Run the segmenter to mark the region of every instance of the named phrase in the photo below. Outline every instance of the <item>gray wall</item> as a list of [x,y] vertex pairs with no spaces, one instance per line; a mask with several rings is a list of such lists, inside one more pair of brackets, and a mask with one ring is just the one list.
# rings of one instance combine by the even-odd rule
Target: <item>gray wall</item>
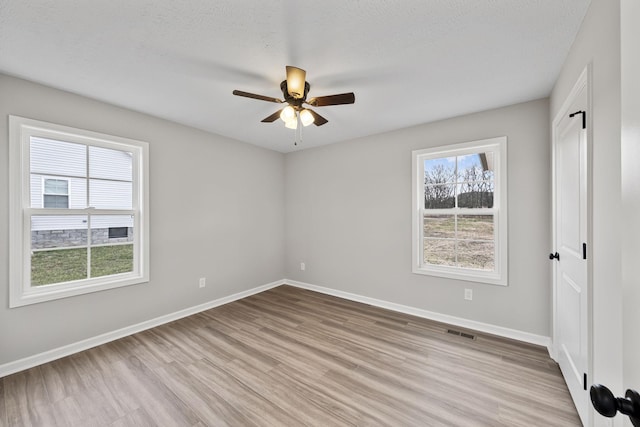
[[[284,250],[284,155],[113,106],[0,74],[0,233],[0,310],[0,364],[6,363],[226,296],[280,279],[284,276],[283,266]],[[150,279],[149,284],[137,285],[12,309],[8,309],[8,232],[8,114],[31,118],[150,142]],[[198,277],[207,277],[207,288],[198,289]]]
[[[592,262],[593,342],[593,377],[589,382],[605,384],[614,390],[622,391],[622,323],[621,242],[622,235],[621,222],[621,137],[620,0],[592,0],[590,6],[551,95],[551,118],[555,117],[583,69],[589,65],[592,69],[592,184]],[[596,425],[601,425],[603,417],[595,417]],[[633,262],[636,272],[638,262],[636,258]]]
[[[343,143],[286,154],[286,278],[431,311],[545,336],[550,336],[550,266],[547,257],[550,250],[550,129],[548,100],[544,99],[363,138]],[[412,274],[411,269],[411,150],[488,138],[503,135],[508,136],[509,287],[490,285]],[[473,288],[474,301],[463,300],[464,288]],[[299,263],[306,262],[306,271],[300,271]]]

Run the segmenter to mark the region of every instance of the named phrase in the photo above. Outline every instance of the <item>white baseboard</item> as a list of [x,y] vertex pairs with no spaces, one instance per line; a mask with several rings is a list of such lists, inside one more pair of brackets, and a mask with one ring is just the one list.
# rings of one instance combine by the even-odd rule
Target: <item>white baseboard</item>
[[322,293],[395,311],[452,325],[515,340],[546,347],[550,351],[551,342],[550,337],[543,336],[508,328],[439,313],[376,299],[301,282],[293,280],[286,280],[285,278],[284,283],[289,285]]
[[225,304],[247,297],[284,284],[285,280],[278,280],[255,288],[224,297],[146,321],[80,341],[28,357],[0,365],[0,378],[24,370],[79,352],[155,327]]

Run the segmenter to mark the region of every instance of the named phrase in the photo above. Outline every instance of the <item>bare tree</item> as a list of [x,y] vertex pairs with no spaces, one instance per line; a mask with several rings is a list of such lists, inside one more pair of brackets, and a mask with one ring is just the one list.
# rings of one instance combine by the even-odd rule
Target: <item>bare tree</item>
[[490,170],[484,170],[479,166],[471,166],[462,171],[459,175],[462,179],[461,191],[458,197],[458,201],[459,207],[477,208],[486,207],[491,207],[493,204],[493,182]]
[[425,187],[424,201],[426,209],[447,208],[452,207],[455,187],[454,180],[455,168],[439,164],[428,170],[425,170],[425,177],[424,179]]

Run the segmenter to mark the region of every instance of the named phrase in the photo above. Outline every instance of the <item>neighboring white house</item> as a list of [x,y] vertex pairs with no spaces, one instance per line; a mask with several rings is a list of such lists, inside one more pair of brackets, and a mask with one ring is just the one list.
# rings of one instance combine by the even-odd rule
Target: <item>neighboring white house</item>
[[[30,191],[31,207],[49,209],[84,209],[88,207],[117,210],[132,208],[132,160],[131,153],[122,151],[36,137],[32,137],[30,145]],[[75,246],[86,244],[87,231],[90,225],[92,239],[91,244],[98,244],[133,241],[133,218],[129,215],[91,215],[90,220],[87,215],[34,215],[31,221],[32,249]]]

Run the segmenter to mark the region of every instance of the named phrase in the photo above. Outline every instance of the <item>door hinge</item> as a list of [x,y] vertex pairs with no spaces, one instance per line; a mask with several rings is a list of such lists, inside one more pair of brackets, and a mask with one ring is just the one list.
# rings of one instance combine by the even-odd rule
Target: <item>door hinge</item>
[[582,247],[583,249],[583,260],[586,260],[587,258],[587,247],[586,243],[583,243]]
[[580,114],[582,115],[582,129],[586,129],[586,111],[583,111],[581,110],[568,115],[570,116],[568,117],[572,118],[577,115]]
[[587,375],[585,372],[583,375],[583,387],[586,392],[587,389]]

